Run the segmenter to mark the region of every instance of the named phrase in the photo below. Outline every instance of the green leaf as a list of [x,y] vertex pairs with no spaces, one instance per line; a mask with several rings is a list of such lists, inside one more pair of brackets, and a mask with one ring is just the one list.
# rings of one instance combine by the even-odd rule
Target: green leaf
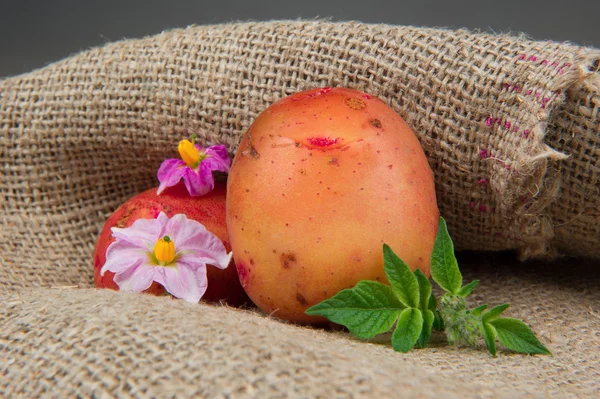
[[416,344],[418,348],[425,348],[430,338],[432,333],[432,329],[435,317],[434,313],[430,310],[427,309],[422,312],[423,320],[423,325],[421,333],[418,339]]
[[402,352],[407,352],[414,347],[420,335],[423,328],[423,319],[421,311],[415,308],[407,308],[402,311],[395,330],[392,335],[392,346],[394,350]]
[[408,307],[412,307],[417,308],[419,305],[419,288],[416,276],[410,269],[392,250],[387,244],[383,244],[384,269],[388,280],[402,303]]
[[418,269],[414,273],[415,277],[416,277],[419,289],[419,308],[422,312],[428,309],[429,304],[432,291],[431,283],[427,277]]
[[484,305],[480,305],[480,306],[473,309],[472,309],[471,313],[476,316],[482,315],[480,314],[489,306],[486,304],[482,304]]
[[474,280],[468,284],[463,286],[458,292],[457,294],[462,297],[466,297],[471,294],[475,287],[479,284],[479,280]]
[[519,320],[511,318],[497,318],[490,321],[489,323],[495,328],[499,341],[507,348],[517,352],[529,354],[551,354],[549,350],[540,342],[530,328],[526,324]]
[[435,296],[436,295],[431,295],[429,299],[428,309],[434,312],[437,310],[438,306],[437,299]]
[[462,285],[462,278],[454,252],[454,247],[448,232],[446,224],[444,219],[440,216],[438,230],[431,258],[431,274],[433,279],[445,290],[453,294],[457,294]]
[[494,319],[495,319],[509,307],[509,304],[503,304],[495,307],[486,312],[482,317],[483,322],[488,322]]
[[404,306],[399,300],[392,288],[385,284],[372,281],[361,281],[355,287],[343,290],[331,298],[309,308],[305,314],[323,316],[335,323],[343,325],[349,329],[351,333],[360,338],[367,339],[390,330],[400,315]]
[[443,321],[440,314],[439,310],[437,309],[438,305],[437,299],[435,295],[431,295],[429,300],[429,304],[428,309],[433,312],[434,316],[433,326],[431,327],[437,331],[442,331],[444,328]]
[[495,357],[497,353],[496,346],[496,339],[497,337],[495,328],[490,324],[482,321],[481,326],[485,341],[488,351]]

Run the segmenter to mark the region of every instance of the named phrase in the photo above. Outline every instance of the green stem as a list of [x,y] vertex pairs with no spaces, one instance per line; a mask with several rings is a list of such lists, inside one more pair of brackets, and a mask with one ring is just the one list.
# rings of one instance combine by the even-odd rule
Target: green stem
[[479,328],[480,321],[480,317],[473,315],[467,307],[465,298],[448,293],[441,297],[439,302],[440,314],[444,324],[448,341],[451,345],[460,346],[476,346],[482,337],[482,334]]

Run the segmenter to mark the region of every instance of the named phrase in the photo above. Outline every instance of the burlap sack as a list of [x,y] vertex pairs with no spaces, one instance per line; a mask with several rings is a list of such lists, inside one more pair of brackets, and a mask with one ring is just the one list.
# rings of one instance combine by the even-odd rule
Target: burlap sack
[[[421,394],[463,395],[472,389],[481,396],[521,393],[533,395],[598,394],[598,281],[592,264],[582,276],[570,274],[575,288],[566,289],[558,277],[539,282],[537,277],[503,277],[490,269],[475,277],[488,282],[486,299],[519,303],[513,314],[527,319],[556,354],[550,358],[511,356],[494,361],[483,352],[459,352],[442,347],[399,356],[386,346],[361,344],[323,332],[302,329],[231,309],[188,305],[166,299],[91,290],[51,290],[48,286],[92,286],[92,245],[105,218],[125,199],[156,184],[155,171],[164,157],[175,156],[174,143],[193,132],[205,143],[225,143],[233,153],[244,130],[263,109],[279,98],[299,90],[325,85],[355,88],[377,95],[397,110],[418,134],[435,173],[439,204],[458,249],[490,250],[517,249],[523,258],[569,254],[600,258],[600,197],[599,50],[562,43],[537,42],[521,37],[475,34],[469,32],[344,23],[287,21],[193,27],[143,39],[119,42],[84,52],[34,72],[0,81],[0,181],[2,216],[0,235],[0,284],[5,292],[0,335],[0,387],[9,394],[70,396],[89,395],[151,396],[190,393],[212,396],[343,396],[347,393],[395,396],[402,389],[409,397]],[[435,382],[430,371],[442,375]]]

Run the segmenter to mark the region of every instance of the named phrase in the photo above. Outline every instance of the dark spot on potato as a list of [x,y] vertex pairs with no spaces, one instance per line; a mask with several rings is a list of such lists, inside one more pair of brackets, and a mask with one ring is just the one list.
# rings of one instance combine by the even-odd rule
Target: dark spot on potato
[[380,277],[376,277],[376,281],[380,281]]
[[254,260],[252,257],[250,260],[250,264],[253,265],[254,265]]
[[379,119],[372,119],[369,121],[372,126],[376,128],[381,128],[382,126],[382,125]]
[[307,302],[305,298],[299,293],[297,293],[296,298],[299,303],[303,306],[306,306],[307,304]]
[[171,215],[171,214],[173,210],[171,206],[164,204],[163,203],[162,208],[164,213],[168,215],[167,216]]
[[389,164],[388,167],[390,170],[394,167],[393,166],[392,164]]
[[252,158],[256,159],[260,158],[260,154],[256,151],[255,147],[250,143],[250,137],[248,140],[248,148],[242,151],[242,155],[246,156],[250,156]]
[[277,250],[274,250],[272,251],[274,255],[275,254],[277,253]]
[[366,104],[361,99],[353,98],[348,98],[344,101],[346,105],[352,109],[357,110],[361,110],[365,108]]
[[332,157],[328,162],[328,164],[332,165],[339,166],[339,162],[337,157]]
[[125,210],[122,216],[120,217],[115,225],[115,227],[119,228],[123,228],[126,227],[127,222],[129,218],[133,212],[135,208],[132,206],[128,206]]
[[295,254],[291,252],[286,252],[288,253],[282,253],[280,256],[280,260],[281,264],[284,269],[288,269],[293,266],[296,262],[297,260]]
[[250,192],[250,190],[248,189],[244,190],[247,192]]

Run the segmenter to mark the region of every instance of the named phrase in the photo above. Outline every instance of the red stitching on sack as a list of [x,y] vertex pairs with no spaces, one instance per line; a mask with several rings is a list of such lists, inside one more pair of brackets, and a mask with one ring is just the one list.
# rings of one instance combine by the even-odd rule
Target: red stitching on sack
[[[559,74],[565,74],[565,68],[569,68],[572,64],[568,62],[563,63],[563,65],[558,68],[561,62],[557,61],[553,61],[552,63],[547,59],[543,59],[539,64],[544,66],[548,66],[554,69],[558,69]],[[537,55],[528,55],[523,53],[518,56],[516,60],[537,63],[538,59]]]

